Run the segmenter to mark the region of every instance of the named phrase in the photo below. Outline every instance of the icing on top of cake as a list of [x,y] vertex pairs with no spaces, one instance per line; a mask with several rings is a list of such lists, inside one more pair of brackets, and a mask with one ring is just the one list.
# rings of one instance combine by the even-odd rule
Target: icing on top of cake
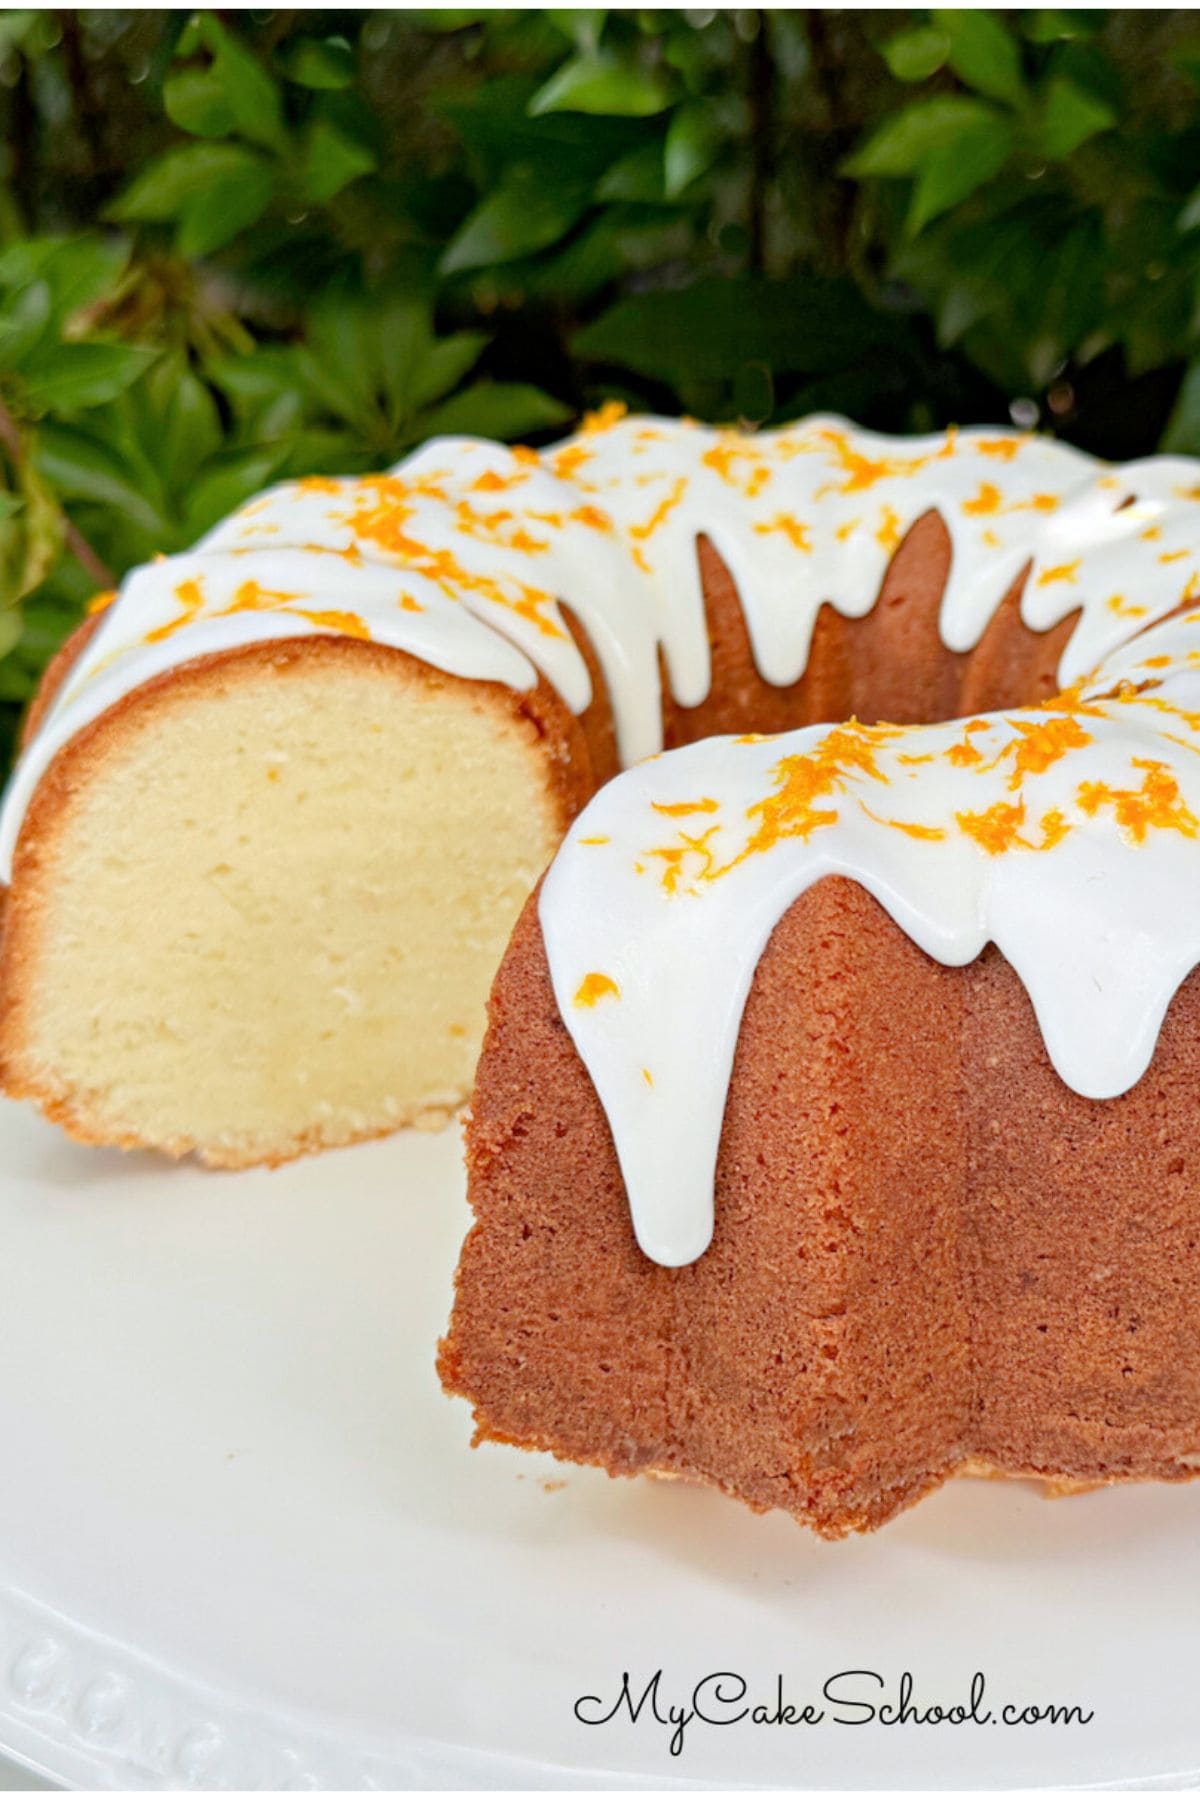
[[788,685],[803,674],[815,619],[823,600],[850,617],[870,612],[894,549],[918,516],[936,506],[949,529],[954,554],[939,625],[948,648],[973,647],[1012,580],[1033,559],[1021,606],[1027,625],[1042,630],[1082,607],[1059,674],[1069,683],[1200,581],[1200,539],[1192,525],[1198,466],[1168,458],[1112,469],[1052,440],[992,429],[892,440],[826,416],[755,435],[648,417],[625,417],[615,405],[590,418],[577,436],[538,452],[471,439],[435,439],[388,474],[285,482],[238,510],[189,551],[132,572],[69,675],[16,772],[0,817],[0,879],[7,879],[24,809],[51,759],[76,732],[137,686],[192,658],[253,643],[325,632],[397,646],[448,672],[528,690],[542,673],[577,714],[590,702],[591,677],[562,610],[567,605],[591,637],[612,701],[621,760],[629,765],[661,748],[660,645],[676,700],[693,706],[707,695],[711,670],[695,539],[706,532],[737,582],[757,666],[767,681]]
[[[713,738],[638,765],[604,787],[575,822],[545,880],[539,910],[558,1007],[602,1100],[614,1137],[639,1243],[650,1257],[673,1267],[696,1259],[711,1241],[716,1155],[743,1009],[767,939],[791,902],[824,875],[848,876],[866,888],[921,949],[948,966],[968,963],[993,941],[1016,970],[1029,993],[1052,1064],[1070,1088],[1099,1100],[1126,1092],[1148,1068],[1167,1005],[1200,956],[1200,602],[1115,648],[1094,673],[1041,705],[925,726],[820,725],[769,737]],[[1154,604],[1151,582],[1133,587],[1131,605]]]

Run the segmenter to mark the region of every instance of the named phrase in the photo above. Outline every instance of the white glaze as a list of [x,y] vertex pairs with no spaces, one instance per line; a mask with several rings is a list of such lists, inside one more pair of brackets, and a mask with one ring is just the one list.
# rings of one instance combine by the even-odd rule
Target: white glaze
[[[988,429],[893,440],[823,417],[755,437],[605,410],[577,436],[538,454],[470,439],[433,441],[387,476],[285,483],[233,514],[190,552],[134,571],[73,669],[16,771],[0,815],[0,872],[6,880],[27,804],[53,757],[80,729],[145,681],[199,655],[278,638],[339,631],[400,647],[449,672],[528,690],[543,673],[577,714],[591,701],[590,677],[558,604],[570,606],[592,639],[610,692],[622,761],[636,766],[597,796],[570,834],[544,885],[541,914],[557,999],[610,1117],[642,1248],[666,1264],[691,1261],[710,1239],[714,1161],[741,1011],[763,946],[789,901],[824,873],[849,873],[935,958],[961,964],[995,940],[1027,983],[1056,1068],[1079,1092],[1103,1098],[1129,1088],[1147,1066],[1166,1004],[1200,953],[1190,900],[1197,864],[1190,824],[1151,825],[1136,844],[1110,804],[1081,808],[1081,783],[1137,790],[1136,759],[1161,763],[1176,786],[1180,821],[1200,815],[1200,763],[1185,742],[1198,727],[1157,704],[1200,709],[1197,626],[1170,614],[1200,589],[1200,464],[1163,457],[1112,469],[1053,441]],[[801,675],[821,602],[853,617],[871,610],[895,546],[919,516],[939,510],[954,552],[938,627],[949,649],[969,650],[1027,562],[1021,616],[1039,631],[1080,610],[1058,676],[1098,694],[1165,655],[1153,694],[1105,702],[1081,721],[1089,741],[1012,788],[1012,746],[1031,714],[997,715],[971,739],[992,769],[946,761],[963,724],[924,727],[868,743],[877,773],[843,772],[824,806],[838,817],[757,853],[713,880],[695,879],[704,858],[689,851],[677,893],[663,891],[661,852],[698,821],[719,868],[746,846],[749,809],[767,798],[782,758],[810,757],[829,734],[819,727],[770,741],[714,740],[645,764],[661,744],[660,645],[676,699],[691,706],[707,695],[711,673],[695,540],[706,532],[736,580],[760,674],[782,685]],[[956,814],[1024,803],[1030,822],[1060,812],[1066,833],[1053,847],[991,854],[957,824]],[[621,991],[580,1007],[575,997],[588,973],[604,973]],[[653,811],[701,797],[713,807],[691,820]],[[913,839],[886,820],[891,817],[944,835]]]
[[[52,758],[81,728],[142,682],[202,653],[345,627],[455,673],[528,689],[541,671],[577,713],[591,700],[589,673],[557,605],[566,601],[589,631],[610,689],[622,761],[631,764],[661,747],[660,643],[677,699],[695,705],[709,690],[709,654],[694,541],[705,530],[737,579],[757,663],[766,680],[789,684],[803,671],[814,621],[823,599],[850,616],[869,612],[896,542],[922,512],[938,506],[953,538],[953,565],[940,619],[943,638],[955,650],[975,644],[1012,577],[1034,557],[1022,610],[1038,629],[1083,606],[1061,674],[1071,681],[1129,632],[1128,620],[1108,609],[1109,598],[1137,578],[1144,620],[1172,607],[1200,563],[1192,553],[1191,510],[1174,491],[1196,480],[1194,465],[1162,459],[1113,471],[1054,441],[986,430],[895,441],[823,417],[753,438],[676,421],[620,417],[610,408],[577,436],[538,454],[472,439],[434,440],[387,476],[285,483],[231,515],[190,552],[135,570],[72,673],[17,770],[0,817],[0,878],[6,881],[25,808]],[[1158,528],[1155,553],[1185,553],[1178,562],[1157,564],[1140,533]],[[1115,509],[1133,484],[1139,508]],[[1077,562],[1072,579],[1039,580]],[[198,584],[199,605],[182,603],[189,583]],[[245,604],[248,582],[267,598]]]
[[[819,726],[759,740],[714,738],[639,765],[602,789],[572,828],[545,881],[540,914],[558,1006],[607,1110],[641,1248],[661,1264],[680,1265],[699,1257],[711,1238],[716,1154],[743,1007],[769,935],[791,902],[823,875],[848,875],[871,892],[915,943],[944,964],[964,965],[994,941],[1018,972],[1032,1000],[1051,1060],[1068,1086],[1100,1100],[1123,1093],[1145,1073],[1170,999],[1200,957],[1200,612],[1167,620],[1121,648],[1075,696],[978,720],[899,729]],[[804,778],[823,763],[830,783],[791,817],[797,830],[741,859],[788,767]],[[1016,750],[1036,763],[1039,746],[1052,761],[1020,770]],[[841,743],[868,766],[836,756]],[[1023,819],[991,810],[1023,806]],[[940,835],[914,838],[901,825]]]

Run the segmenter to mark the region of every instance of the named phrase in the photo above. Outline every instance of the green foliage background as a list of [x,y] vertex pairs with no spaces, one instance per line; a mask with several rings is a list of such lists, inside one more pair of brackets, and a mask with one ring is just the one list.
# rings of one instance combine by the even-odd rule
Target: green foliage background
[[236,13],[0,12],[0,760],[41,667],[96,590],[154,552],[178,550],[266,482],[291,474],[382,466],[430,433],[461,432],[540,440],[601,401],[757,424],[826,408],[892,431],[1014,418],[1115,458],[1200,445],[1200,18],[1186,12],[280,11]]

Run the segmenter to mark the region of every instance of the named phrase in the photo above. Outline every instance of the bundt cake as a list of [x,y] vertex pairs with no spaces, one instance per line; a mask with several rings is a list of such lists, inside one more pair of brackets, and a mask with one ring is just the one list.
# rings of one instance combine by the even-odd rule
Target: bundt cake
[[[523,902],[578,810],[620,766],[718,732],[776,731],[852,717],[903,724],[1048,698],[1179,604],[1192,579],[1192,463],[1159,461],[1112,471],[1051,440],[986,430],[891,441],[825,418],[755,437],[604,409],[575,438],[539,453],[471,440],[436,440],[388,475],[289,482],[240,509],[190,552],[137,569],[49,671],[0,820],[0,878],[8,884],[0,949],[0,1081],[88,1140],[155,1147],[232,1167],[444,1117],[466,1096],[482,1031],[487,988]],[[975,842],[929,855],[950,882],[987,848]],[[680,880],[711,821],[678,819]]]
[[[761,734],[741,706],[712,721],[729,732],[630,768],[589,802],[523,913],[494,985],[467,1135],[473,1215],[439,1366],[445,1386],[473,1403],[478,1434],[622,1473],[700,1478],[760,1509],[783,1508],[827,1537],[873,1528],[954,1473],[1037,1475],[1063,1488],[1137,1478],[1188,1479],[1200,1467],[1200,911],[1200,486],[1195,465],[1166,459],[1082,474],[1077,459],[1022,476],[1025,458],[1064,453],[1010,437],[881,446],[822,421],[736,450],[742,492],[765,496],[791,457],[822,460],[780,531],[815,561],[811,605],[779,586],[768,613],[716,506],[708,515],[710,601],[738,582],[756,657],[785,693],[795,676],[778,643],[814,641],[792,719],[842,713],[844,723]],[[816,608],[822,595],[848,616],[856,603],[838,556],[847,522],[903,536],[876,605],[860,625]]]

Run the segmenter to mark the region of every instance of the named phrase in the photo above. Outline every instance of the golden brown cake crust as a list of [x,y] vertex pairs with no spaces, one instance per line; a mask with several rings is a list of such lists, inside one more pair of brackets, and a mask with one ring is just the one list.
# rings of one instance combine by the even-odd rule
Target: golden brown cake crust
[[[632,1474],[646,1468],[710,1480],[758,1509],[785,1507],[830,1536],[872,1525],[934,1484],[958,1462],[969,1403],[949,1185],[960,1170],[961,1110],[938,1016],[943,992],[932,965],[856,885],[838,879],[815,887],[781,921],[760,964],[741,1033],[718,1167],[716,1236],[705,1256],[682,1270],[656,1266],[637,1249],[607,1121],[554,1004],[535,906],[529,901],[496,982],[468,1132],[469,1194],[476,1218],[458,1269],[454,1322],[440,1354],[442,1381],[474,1402],[478,1432]],[[879,1107],[878,1083],[858,1058],[855,1036],[869,1017],[878,1025],[877,1073],[908,1088],[904,1111]],[[857,1238],[875,1244],[873,1261],[846,1248]],[[881,957],[890,963],[888,997],[875,980]],[[926,1027],[916,1053],[906,1025]]]
[[755,1508],[781,1507],[828,1537],[873,1527],[970,1464],[1067,1488],[1138,1478],[1189,1479],[1200,1466],[1200,1278],[1192,1116],[1200,1075],[1200,976],[1188,980],[1172,1006],[1152,1072],[1120,1100],[1092,1102],[1067,1089],[1050,1066],[1028,999],[1014,972],[994,948],[966,969],[944,967],[918,951],[863,889],[829,877],[789,908],[760,963],[744,1019],[724,1123],[712,1248],[687,1269],[660,1268],[637,1249],[607,1120],[555,1006],[534,897],[526,907],[495,985],[468,1133],[469,1195],[475,1220],[460,1261],[453,1319],[438,1360],[444,1386],[472,1401],[478,1434],[629,1474],[650,1470],[707,1479]]

